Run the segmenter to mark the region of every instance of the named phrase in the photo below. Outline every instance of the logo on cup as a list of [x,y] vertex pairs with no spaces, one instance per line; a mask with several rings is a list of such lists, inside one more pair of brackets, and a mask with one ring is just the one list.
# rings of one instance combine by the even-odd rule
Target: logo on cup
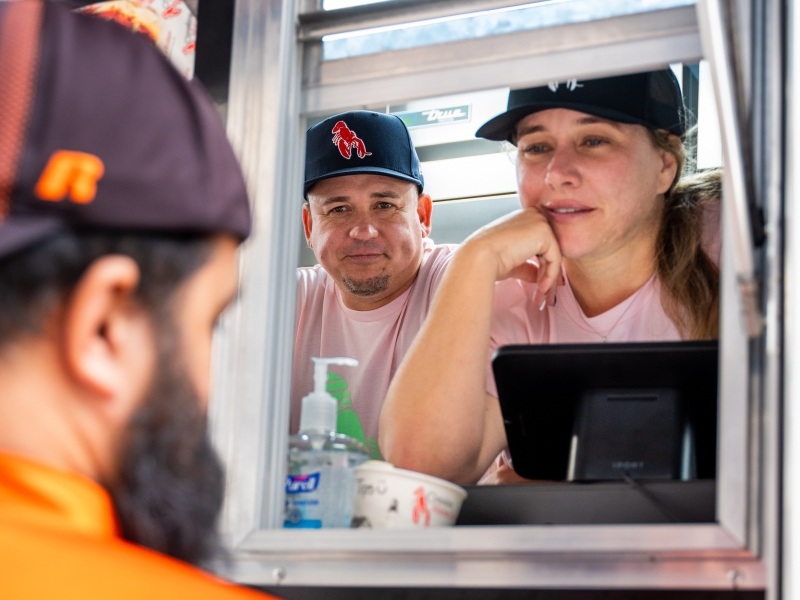
[[415,498],[415,503],[413,511],[413,522],[418,525],[424,517],[424,526],[427,527],[430,525],[431,514],[427,502],[425,492],[423,487],[419,487],[414,492]]

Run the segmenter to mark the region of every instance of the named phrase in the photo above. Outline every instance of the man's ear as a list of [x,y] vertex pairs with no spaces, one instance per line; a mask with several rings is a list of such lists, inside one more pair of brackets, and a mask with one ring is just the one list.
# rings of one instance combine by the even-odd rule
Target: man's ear
[[93,397],[104,399],[130,396],[137,391],[133,389],[150,383],[134,381],[144,373],[150,373],[156,360],[152,328],[144,312],[133,303],[132,298],[139,282],[140,272],[137,263],[127,256],[109,255],[98,259],[90,265],[75,287],[64,308],[63,328],[60,332],[66,370],[73,382]]
[[305,235],[308,247],[313,249],[311,240],[312,222],[309,203],[305,202],[303,206],[302,213],[302,217]]
[[417,213],[419,217],[421,226],[423,233],[423,237],[427,237],[430,233],[431,229],[432,201],[431,197],[427,194],[421,193],[418,198]]

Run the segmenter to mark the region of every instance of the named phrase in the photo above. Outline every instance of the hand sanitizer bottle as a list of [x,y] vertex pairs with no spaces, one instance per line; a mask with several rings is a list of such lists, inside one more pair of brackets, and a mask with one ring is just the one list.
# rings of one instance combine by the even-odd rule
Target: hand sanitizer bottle
[[351,358],[314,358],[314,391],[302,398],[300,428],[297,434],[290,437],[289,446],[284,528],[310,528],[349,527],[355,490],[355,467],[370,458],[360,441],[345,435],[336,433],[337,411],[337,400],[326,391],[329,364],[357,366],[358,362]]

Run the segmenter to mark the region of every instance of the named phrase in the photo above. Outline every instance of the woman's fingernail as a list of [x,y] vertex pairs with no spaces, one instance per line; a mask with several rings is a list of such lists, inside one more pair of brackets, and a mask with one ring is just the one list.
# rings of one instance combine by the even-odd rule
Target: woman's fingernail
[[541,311],[543,311],[545,307],[547,302],[546,297],[542,302],[539,309]]

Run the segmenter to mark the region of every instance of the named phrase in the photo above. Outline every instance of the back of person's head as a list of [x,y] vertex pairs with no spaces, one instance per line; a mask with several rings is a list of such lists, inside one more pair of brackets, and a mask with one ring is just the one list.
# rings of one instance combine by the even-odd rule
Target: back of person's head
[[680,86],[670,67],[651,71],[586,80],[572,80],[510,91],[507,111],[489,120],[478,129],[476,136],[492,140],[517,143],[517,125],[529,114],[555,108],[564,108],[617,122],[642,126],[649,134],[654,147],[674,155],[677,162],[676,175],[665,194],[660,228],[656,248],[657,272],[662,285],[664,308],[684,337],[692,339],[713,339],[718,336],[719,272],[716,262],[707,255],[703,247],[704,210],[708,204],[719,200],[720,188],[718,169],[695,175],[687,166],[687,150],[683,141],[693,133],[686,128],[686,114]]
[[157,50],[142,38],[115,24],[71,12],[65,4],[38,0],[0,2],[0,359],[26,340],[49,335],[91,267],[107,257],[128,257],[139,270],[130,300],[149,316],[159,360],[144,399],[119,443],[116,471],[100,482],[111,492],[125,538],[196,564],[209,559],[215,549],[215,524],[222,498],[222,470],[207,438],[203,404],[187,376],[178,338],[176,294],[209,260],[220,237],[241,241],[249,235],[251,220],[244,180],[215,108],[198,84],[186,81]]
[[139,267],[140,277],[134,293],[135,299],[157,322],[171,319],[171,301],[180,285],[204,263],[211,250],[211,243],[207,236],[199,234],[174,235],[159,233],[103,231],[99,229],[77,230],[68,228],[50,235],[44,239],[0,259],[0,353],[22,336],[42,335],[46,323],[56,309],[69,295],[91,264],[102,256],[123,255],[132,258]]

